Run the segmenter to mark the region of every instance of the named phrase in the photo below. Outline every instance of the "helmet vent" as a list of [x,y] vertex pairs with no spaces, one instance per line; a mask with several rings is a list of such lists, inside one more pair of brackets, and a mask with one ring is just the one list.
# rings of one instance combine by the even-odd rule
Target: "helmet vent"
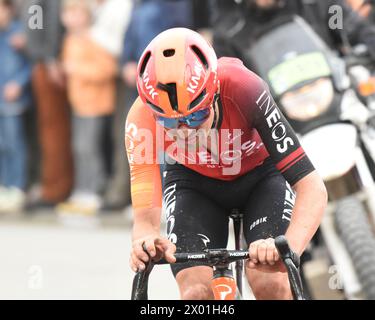
[[148,62],[151,56],[151,52],[148,52],[144,58],[141,65],[140,70],[140,77],[142,77],[146,68]]
[[153,109],[154,111],[164,114],[165,112],[159,107],[147,100],[147,105]]
[[206,94],[206,90],[205,89],[190,103],[189,108],[189,110],[193,109],[195,107],[205,98]]
[[175,55],[175,49],[168,49],[163,51],[163,55],[166,57],[171,57]]
[[166,84],[158,83],[157,86],[157,88],[166,92],[167,92],[171,106],[173,110],[178,111],[178,105],[177,92],[176,83],[170,83]]
[[197,46],[193,45],[192,44],[191,48],[200,60],[201,62],[205,67],[207,70],[209,67],[208,62],[204,54],[203,53]]

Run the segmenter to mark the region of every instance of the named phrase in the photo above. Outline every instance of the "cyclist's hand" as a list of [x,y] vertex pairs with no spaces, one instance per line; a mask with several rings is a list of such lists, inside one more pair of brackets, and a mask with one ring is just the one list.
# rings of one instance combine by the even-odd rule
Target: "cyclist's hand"
[[252,269],[256,269],[260,271],[267,272],[277,272],[275,271],[283,272],[287,272],[283,262],[281,260],[278,252],[273,238],[264,239],[258,240],[250,244],[249,249],[249,253],[250,257],[247,263],[248,268]]
[[157,234],[148,236],[133,241],[133,246],[131,254],[130,263],[131,268],[135,272],[145,269],[145,264],[149,261],[150,257],[155,261],[159,260],[163,257],[170,263],[174,263],[176,260],[174,256],[176,249],[175,245],[167,239],[162,237]]

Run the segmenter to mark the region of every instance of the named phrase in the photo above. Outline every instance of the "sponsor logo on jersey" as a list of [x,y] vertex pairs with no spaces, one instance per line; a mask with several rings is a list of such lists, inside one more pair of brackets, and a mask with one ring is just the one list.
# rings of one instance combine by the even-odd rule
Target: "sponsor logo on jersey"
[[210,242],[210,240],[206,235],[202,234],[198,234],[198,236],[200,236],[204,244],[204,247],[206,248],[209,246],[207,246]]
[[161,164],[170,163],[166,158],[158,155],[159,150],[165,150],[172,160],[184,164],[193,165],[197,164],[206,166],[208,168],[221,168],[223,171],[223,175],[236,175],[241,171],[242,159],[248,157],[257,152],[263,146],[263,142],[259,139],[255,138],[253,134],[245,135],[243,129],[213,129],[209,130],[199,129],[190,129],[195,132],[191,140],[187,141],[181,129],[171,129],[166,132],[158,126],[156,126],[156,133],[147,128],[139,128],[133,123],[127,123],[126,128],[126,141],[129,157],[130,166],[146,164]]
[[253,222],[250,226],[250,231],[256,227],[257,226],[263,223],[267,223],[267,218],[269,217],[263,217],[261,218],[260,218]]
[[267,125],[271,131],[271,135],[273,140],[277,143],[276,146],[277,151],[282,154],[288,151],[290,147],[294,145],[295,143],[293,139],[287,135],[287,129],[285,125],[281,120],[281,115],[272,98],[270,94],[265,90],[259,97],[256,102],[257,105],[263,113],[266,118]]
[[244,131],[243,130],[239,130],[239,132],[232,133],[230,132],[228,133],[228,137],[226,142],[224,143],[227,144],[233,144],[235,140],[236,139],[237,139],[243,135],[244,135]]
[[[135,163],[134,148],[135,150],[135,140],[138,130],[137,126],[133,123],[129,122],[131,123],[126,122],[125,133],[125,139],[127,152],[129,165],[130,167],[130,171],[131,173]],[[132,182],[135,178],[131,176],[131,180]]]
[[175,224],[175,218],[174,213],[176,205],[176,194],[175,196],[176,188],[176,184],[174,184],[165,189],[163,200],[164,203],[167,219],[167,237],[172,243],[176,244],[178,239],[176,234],[173,232]]
[[288,182],[286,182],[286,190],[285,197],[283,214],[282,219],[290,222],[291,220],[293,210],[295,202],[296,196],[295,192],[293,190]]

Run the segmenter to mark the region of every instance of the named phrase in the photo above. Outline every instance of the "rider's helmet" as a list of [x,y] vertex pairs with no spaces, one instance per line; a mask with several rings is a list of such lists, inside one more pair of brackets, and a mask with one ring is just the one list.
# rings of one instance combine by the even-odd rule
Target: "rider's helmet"
[[138,65],[137,86],[139,95],[142,101],[149,106],[156,116],[164,118],[179,118],[189,116],[198,111],[209,108],[213,100],[218,87],[217,70],[217,57],[211,45],[199,34],[189,29],[183,28],[173,28],[160,33],[147,47],[141,57]]

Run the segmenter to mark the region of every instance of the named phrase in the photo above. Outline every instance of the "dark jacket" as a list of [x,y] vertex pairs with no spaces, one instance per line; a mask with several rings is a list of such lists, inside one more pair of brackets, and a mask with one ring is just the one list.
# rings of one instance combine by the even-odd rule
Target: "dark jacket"
[[267,29],[275,26],[284,19],[287,19],[294,15],[298,15],[306,20],[322,38],[332,49],[341,50],[343,42],[342,30],[338,29],[330,29],[329,22],[333,16],[329,9],[338,4],[343,10],[343,26],[345,31],[351,44],[363,43],[367,45],[373,57],[375,58],[375,27],[363,19],[349,8],[343,0],[285,0],[285,5],[277,10],[264,11],[257,9],[253,6],[244,4],[237,5],[230,1],[216,0],[219,6],[213,19],[214,31],[214,46],[219,56],[236,56],[246,60],[243,53],[250,48],[253,41]]
[[121,64],[123,65],[130,61],[137,62],[139,59],[143,51],[152,39],[161,32],[167,29],[175,27],[192,27],[193,23],[191,2],[187,0],[171,1],[163,0],[144,0],[136,3],[133,9],[131,20],[124,38],[124,49],[121,60]]
[[[60,21],[61,0],[24,0],[22,7],[22,12],[21,16],[26,27],[27,35],[27,52],[29,57],[35,62],[47,62],[56,60],[60,52],[63,35],[63,28]],[[29,24],[33,17],[33,6],[40,6],[42,13],[43,28],[41,29],[30,28]]]

